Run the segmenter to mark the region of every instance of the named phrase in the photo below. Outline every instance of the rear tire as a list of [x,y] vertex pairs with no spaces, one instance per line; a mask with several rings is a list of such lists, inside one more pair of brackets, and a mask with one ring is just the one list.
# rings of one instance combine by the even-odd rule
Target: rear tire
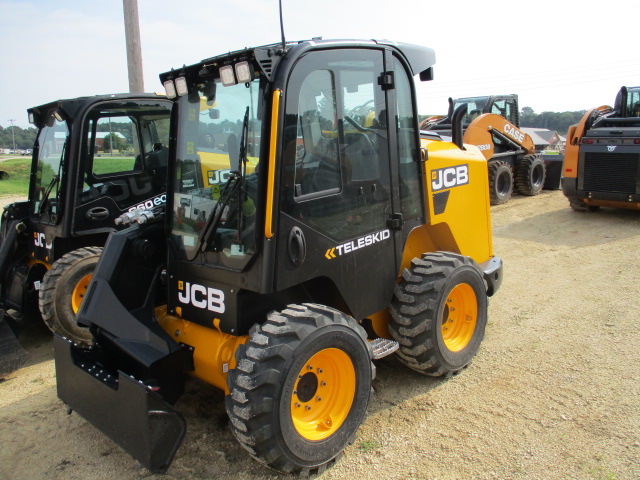
[[513,174],[511,168],[508,163],[498,160],[488,162],[488,171],[490,195],[490,201],[491,205],[498,205],[507,202],[511,197],[513,192],[514,184]]
[[481,270],[471,258],[447,252],[423,254],[422,259],[414,258],[411,267],[403,271],[403,278],[396,287],[390,310],[389,330],[393,338],[401,344],[397,355],[405,365],[423,374],[435,376],[449,376],[458,372],[469,364],[479,349],[487,323],[487,295]]
[[544,186],[546,174],[546,169],[543,159],[536,155],[527,155],[522,158],[517,168],[516,185],[519,194],[531,196],[538,195],[542,190]]
[[306,474],[319,473],[335,460],[345,447],[354,441],[356,431],[363,420],[372,393],[371,385],[376,370],[371,361],[372,354],[364,329],[357,324],[354,319],[334,309],[314,304],[289,305],[281,313],[271,312],[265,324],[252,326],[248,342],[236,351],[237,368],[229,372],[227,383],[230,392],[225,401],[233,432],[240,443],[256,459],[279,471]]
[[76,322],[76,315],[102,251],[101,247],[86,247],[69,252],[53,263],[52,267],[44,276],[39,293],[39,305],[41,314],[45,323],[51,331],[65,337],[79,345],[90,345],[93,337],[87,328],[78,326]]

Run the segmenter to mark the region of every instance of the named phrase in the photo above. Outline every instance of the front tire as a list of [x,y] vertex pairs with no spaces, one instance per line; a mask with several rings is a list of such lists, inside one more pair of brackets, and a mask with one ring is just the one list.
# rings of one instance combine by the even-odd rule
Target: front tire
[[423,374],[435,376],[449,376],[458,372],[469,364],[479,349],[486,328],[488,299],[481,271],[475,262],[470,258],[447,252],[423,254],[422,259],[414,258],[411,267],[403,271],[403,278],[396,287],[390,310],[389,332],[400,345],[397,355],[405,365]]
[[41,314],[45,323],[52,332],[63,336],[80,345],[90,345],[93,337],[87,328],[79,326],[76,321],[76,316],[102,251],[101,247],[86,247],[69,252],[53,263],[52,267],[44,276],[39,293],[39,305]]
[[320,472],[333,462],[348,444],[353,442],[357,430],[364,418],[371,394],[371,385],[376,370],[371,361],[372,353],[364,330],[350,317],[334,309],[314,304],[289,305],[283,312],[272,312],[264,325],[255,325],[251,330],[247,344],[240,346],[236,352],[237,368],[229,372],[227,383],[230,393],[225,400],[232,430],[239,442],[252,456],[270,467],[283,472],[307,474]]

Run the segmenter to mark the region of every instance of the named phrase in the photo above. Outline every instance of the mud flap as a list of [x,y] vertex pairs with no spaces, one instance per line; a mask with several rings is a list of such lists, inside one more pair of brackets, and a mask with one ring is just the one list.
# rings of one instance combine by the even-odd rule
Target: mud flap
[[182,415],[171,408],[160,396],[153,392],[153,387],[141,382],[122,372],[109,372],[101,368],[95,359],[91,349],[81,348],[55,334],[54,339],[54,349],[58,397],[66,404],[103,433],[152,473],[165,473],[186,433],[186,423]]
[[22,346],[18,340],[13,330],[4,317],[4,311],[0,308],[0,379],[25,365],[30,358],[30,356]]

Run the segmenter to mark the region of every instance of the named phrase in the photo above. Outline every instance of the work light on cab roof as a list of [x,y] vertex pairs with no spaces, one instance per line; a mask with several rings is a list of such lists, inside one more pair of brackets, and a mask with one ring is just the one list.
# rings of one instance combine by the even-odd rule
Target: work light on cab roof
[[220,76],[223,86],[231,86],[236,84],[233,67],[234,66],[228,65],[219,69]]
[[188,94],[188,89],[186,79],[183,77],[179,77],[175,79],[175,85],[176,91],[178,96],[184,96]]
[[177,95],[175,85],[173,80],[168,80],[163,83],[165,90],[166,96],[170,99],[176,98]]

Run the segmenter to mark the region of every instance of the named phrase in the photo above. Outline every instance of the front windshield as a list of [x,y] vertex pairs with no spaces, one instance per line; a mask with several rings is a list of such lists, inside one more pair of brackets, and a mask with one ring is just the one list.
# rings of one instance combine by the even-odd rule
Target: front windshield
[[482,97],[478,97],[462,98],[454,100],[454,105],[453,112],[461,105],[465,103],[467,104],[467,113],[463,119],[463,123],[468,124],[477,117],[482,114],[483,110],[487,103],[488,97],[484,96]]
[[223,87],[218,78],[197,85],[197,91],[178,99],[179,120],[172,218],[172,232],[178,250],[183,258],[194,259],[203,241],[208,263],[221,263],[231,267],[241,267],[255,251],[255,215],[257,204],[257,169],[261,135],[261,108],[259,104],[260,78],[247,83]]
[[[38,146],[36,176],[34,187],[31,193],[31,198],[34,209],[34,213],[41,211],[41,203],[48,200],[55,211],[60,184],[57,180],[61,174],[62,162],[66,143],[69,132],[67,125],[65,121],[58,121],[52,113],[49,117],[44,127],[42,127],[38,134],[37,141]],[[45,195],[49,190],[49,196]]]

